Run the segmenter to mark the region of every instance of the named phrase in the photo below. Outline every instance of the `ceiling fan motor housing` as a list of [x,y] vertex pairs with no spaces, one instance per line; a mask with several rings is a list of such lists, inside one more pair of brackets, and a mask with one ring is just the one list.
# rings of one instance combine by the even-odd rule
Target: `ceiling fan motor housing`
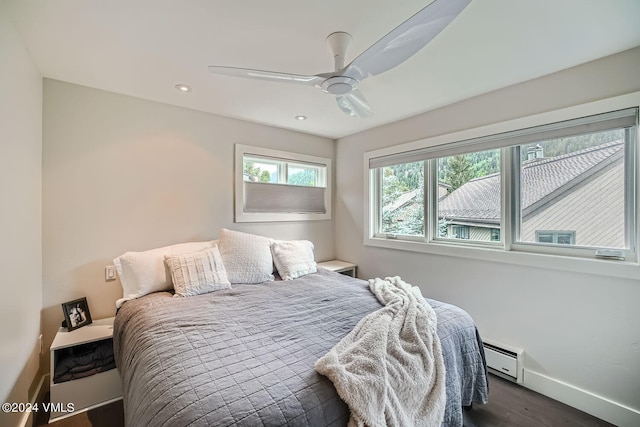
[[358,81],[352,78],[344,76],[335,76],[327,79],[321,85],[321,89],[326,92],[335,95],[344,95],[356,89],[358,85]]

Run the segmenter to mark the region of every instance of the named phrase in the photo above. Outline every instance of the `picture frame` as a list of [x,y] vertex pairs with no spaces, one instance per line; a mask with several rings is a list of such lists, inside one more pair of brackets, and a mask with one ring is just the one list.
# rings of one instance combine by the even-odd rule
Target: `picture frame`
[[92,320],[86,297],[84,297],[68,302],[62,303],[62,309],[64,314],[66,326],[68,331],[71,331],[82,327],[91,324]]

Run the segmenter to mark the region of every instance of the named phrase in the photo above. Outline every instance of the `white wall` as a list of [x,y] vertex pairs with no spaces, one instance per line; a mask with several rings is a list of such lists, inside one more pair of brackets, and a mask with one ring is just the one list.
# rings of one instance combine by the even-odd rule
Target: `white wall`
[[[0,0],[0,225],[0,269],[2,276],[0,283],[0,343],[0,403],[8,401],[25,402],[29,400],[29,392],[38,370],[38,338],[40,331],[40,311],[42,300],[41,189],[41,141],[42,79],[13,25],[8,19],[8,11],[4,1]],[[20,421],[21,415],[0,413],[0,425],[7,426],[14,425]]]
[[461,306],[471,314],[483,336],[524,349],[526,353],[525,385],[562,400],[619,425],[640,425],[640,281],[536,268],[364,246],[363,159],[364,152],[415,140],[446,134],[640,90],[640,47],[629,51],[528,82],[480,96],[405,120],[338,140],[336,150],[337,163],[336,184],[336,250],[338,258],[358,263],[361,278],[399,275],[409,282],[420,286],[425,295]]
[[43,146],[43,325],[45,344],[49,345],[63,317],[60,304],[86,295],[92,318],[115,316],[115,301],[123,295],[119,281],[104,282],[104,269],[114,258],[127,251],[139,251],[180,242],[218,238],[220,228],[225,227],[281,239],[308,239],[314,241],[317,260],[326,260],[334,255],[334,220],[280,223],[233,224],[234,144],[238,143],[284,150],[334,159],[334,144],[332,140],[217,116],[196,111],[56,81],[44,79]]

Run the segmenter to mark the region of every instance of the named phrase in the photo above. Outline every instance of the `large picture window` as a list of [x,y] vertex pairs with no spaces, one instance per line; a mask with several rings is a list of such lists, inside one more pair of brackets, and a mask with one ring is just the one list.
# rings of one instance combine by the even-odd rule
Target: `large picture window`
[[505,252],[538,253],[584,258],[626,260],[637,264],[638,214],[636,199],[637,179],[638,107],[631,107],[456,141],[435,145],[413,143],[406,151],[385,149],[365,154],[365,163],[369,170],[370,200],[370,220],[365,243],[419,251],[422,243],[436,252],[446,244],[462,248],[488,248]]

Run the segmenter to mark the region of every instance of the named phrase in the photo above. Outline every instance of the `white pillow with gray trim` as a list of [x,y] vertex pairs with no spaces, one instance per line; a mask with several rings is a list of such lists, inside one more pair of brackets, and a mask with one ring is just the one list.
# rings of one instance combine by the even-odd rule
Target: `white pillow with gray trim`
[[165,255],[165,261],[170,270],[175,291],[174,297],[184,297],[198,295],[225,289],[230,289],[231,285],[229,281],[217,246],[194,253],[175,255]]

